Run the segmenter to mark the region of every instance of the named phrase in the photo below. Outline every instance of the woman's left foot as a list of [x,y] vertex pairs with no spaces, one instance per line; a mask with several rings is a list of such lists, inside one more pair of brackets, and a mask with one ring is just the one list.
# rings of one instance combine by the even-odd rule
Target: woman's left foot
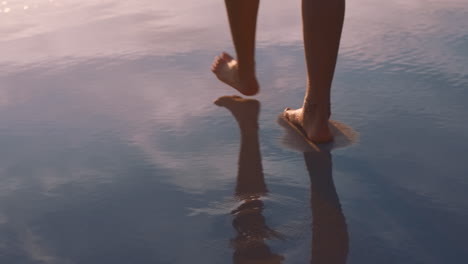
[[326,143],[334,140],[329,127],[329,114],[325,112],[325,114],[320,113],[317,109],[309,109],[304,112],[304,108],[294,110],[287,107],[283,113],[283,117],[300,129],[304,132],[305,136],[310,140],[315,143]]

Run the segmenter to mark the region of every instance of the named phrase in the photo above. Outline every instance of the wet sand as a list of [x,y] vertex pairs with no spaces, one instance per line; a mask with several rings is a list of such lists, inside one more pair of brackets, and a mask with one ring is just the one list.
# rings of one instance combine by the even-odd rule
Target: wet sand
[[[118,2],[114,1],[37,1],[29,2],[27,10],[21,2],[0,3],[0,248],[0,263],[239,263],[258,253],[260,259],[286,263],[316,263],[335,255],[335,263],[461,263],[467,258],[468,208],[465,153],[468,148],[467,100],[468,96],[466,15],[468,10],[464,1],[419,1],[379,3],[363,0],[348,2],[344,32],[332,95],[332,119],[348,126],[359,134],[359,140],[318,156],[307,150],[276,121],[283,108],[300,106],[304,92],[305,70],[301,40],[299,2],[286,6],[280,0],[262,1],[260,11],[257,61],[261,93],[255,99],[261,104],[253,144],[246,144],[255,149],[254,169],[240,167],[242,133],[232,113],[212,103],[218,98],[236,93],[218,81],[209,70],[213,57],[221,51],[232,52],[223,3],[212,0],[201,3],[185,0],[176,5],[169,1]],[[248,174],[247,180],[258,179],[262,188],[252,197],[244,198],[239,178]],[[244,229],[256,236],[253,244],[247,243]]]

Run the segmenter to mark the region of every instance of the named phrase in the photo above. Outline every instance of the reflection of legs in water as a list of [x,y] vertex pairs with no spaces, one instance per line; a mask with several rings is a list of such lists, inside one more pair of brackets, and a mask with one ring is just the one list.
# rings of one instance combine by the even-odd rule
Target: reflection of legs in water
[[345,220],[334,184],[332,176],[332,167],[331,154],[327,152],[309,152],[304,154],[304,157],[311,181],[311,206],[313,218],[312,231],[312,259],[311,263],[318,264],[326,263],[327,264],[342,264],[346,263],[348,251],[348,234]]
[[266,186],[264,182],[258,135],[258,117],[260,108],[260,104],[257,100],[249,99],[244,99],[238,96],[222,96],[215,103],[226,108],[230,111],[238,122],[241,134],[241,142],[239,160],[239,169],[237,179],[236,195],[244,195],[252,193],[256,195],[263,194],[267,192]]
[[281,263],[283,257],[273,253],[265,242],[265,239],[279,236],[276,232],[268,227],[262,214],[264,205],[260,198],[268,192],[264,180],[258,134],[258,118],[260,106],[258,100],[246,99],[236,96],[223,96],[214,103],[229,109],[237,121],[241,132],[241,143],[239,159],[239,166],[235,191],[237,196],[242,200],[242,204],[231,213],[234,214],[233,225],[238,235],[232,240],[232,244],[235,250],[233,258],[234,263],[244,264],[257,263],[265,263],[274,264]]
[[321,143],[331,141],[332,137],[328,126],[328,122],[330,115],[330,91],[336,63],[344,18],[345,0],[329,0],[325,1],[317,0],[302,0],[303,32],[308,79],[307,84],[307,88],[302,108],[296,110],[286,109],[284,116],[291,122],[302,129],[310,140],[316,143]]
[[259,0],[225,0],[226,7],[228,15],[231,32],[238,60],[234,60],[229,54],[223,53],[215,59],[212,66],[212,70],[219,79],[245,95],[255,95],[259,90],[258,83],[255,74],[255,41],[256,25],[259,2]]

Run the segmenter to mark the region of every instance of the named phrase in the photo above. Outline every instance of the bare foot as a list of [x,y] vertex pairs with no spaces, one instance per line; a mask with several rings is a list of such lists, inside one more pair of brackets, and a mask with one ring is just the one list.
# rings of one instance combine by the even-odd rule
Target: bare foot
[[255,76],[254,72],[244,74],[240,74],[238,64],[236,60],[231,56],[227,53],[223,52],[221,55],[216,57],[211,67],[212,72],[216,75],[218,79],[236,89],[241,93],[245,95],[251,96],[257,94],[259,90],[259,86]]
[[241,129],[258,129],[258,119],[260,108],[260,104],[258,100],[252,99],[246,99],[239,96],[234,95],[232,96],[223,96],[217,99],[214,103],[219,106],[227,108],[233,115],[238,122]]
[[306,111],[302,108],[294,110],[289,108],[286,108],[283,114],[283,118],[284,117],[304,132],[308,139],[315,143],[326,143],[334,140],[329,127],[329,114],[327,114],[327,111],[321,111],[326,113],[324,114],[320,113],[319,109],[312,109],[318,106],[313,106],[308,108]]

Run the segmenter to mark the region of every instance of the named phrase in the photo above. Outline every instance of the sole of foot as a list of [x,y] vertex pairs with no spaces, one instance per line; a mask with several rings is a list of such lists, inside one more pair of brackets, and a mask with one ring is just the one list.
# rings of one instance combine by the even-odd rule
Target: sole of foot
[[219,80],[223,82],[232,87],[244,95],[251,96],[256,95],[259,91],[259,86],[254,73],[250,73],[245,76],[241,76],[237,62],[232,56],[225,52],[222,53],[222,54],[216,57],[211,67],[212,72],[214,73]]
[[308,114],[307,112],[304,112],[302,108],[296,109],[286,108],[282,115],[283,119],[292,125],[308,140],[316,144],[327,143],[333,141],[333,137],[329,125],[328,117],[323,117],[316,115],[313,113]]

